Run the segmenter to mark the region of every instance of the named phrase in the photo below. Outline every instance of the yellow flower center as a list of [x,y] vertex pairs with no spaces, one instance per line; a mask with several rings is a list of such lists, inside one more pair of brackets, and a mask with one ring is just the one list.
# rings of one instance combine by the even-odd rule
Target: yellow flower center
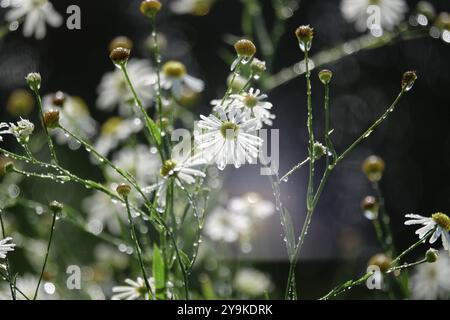
[[247,94],[244,99],[244,105],[247,107],[251,108],[255,107],[258,103],[258,99],[254,96],[249,94]]
[[175,61],[169,61],[163,65],[162,71],[167,77],[176,78],[180,78],[187,74],[186,67],[181,62]]
[[119,117],[112,117],[105,122],[102,127],[101,130],[102,135],[111,135],[115,133],[119,127],[123,120]]
[[166,160],[160,170],[160,175],[163,177],[165,177],[173,174],[173,170],[175,169],[177,164],[175,160],[171,159],[167,160]]
[[448,231],[450,231],[450,217],[445,214],[441,212],[439,212],[432,215],[432,217],[433,221],[437,223],[439,226]]
[[239,128],[240,127],[235,124],[230,122],[227,122],[223,123],[220,129],[221,135],[222,133],[223,138],[231,140],[234,140],[237,136],[237,135]]

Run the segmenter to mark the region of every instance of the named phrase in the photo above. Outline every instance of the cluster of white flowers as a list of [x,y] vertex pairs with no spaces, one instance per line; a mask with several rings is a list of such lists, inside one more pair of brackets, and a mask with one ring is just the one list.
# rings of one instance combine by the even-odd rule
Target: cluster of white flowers
[[255,193],[249,193],[241,197],[232,198],[229,202],[227,209],[220,207],[216,208],[212,213],[208,215],[205,225],[205,234],[214,241],[220,241],[232,243],[248,236],[253,229],[255,222],[260,219],[264,219],[272,215],[275,211],[275,207],[273,203],[265,200]]
[[[127,279],[124,282],[128,285],[124,286],[116,286],[111,289],[114,294],[111,298],[113,300],[140,300],[138,299],[148,300],[149,296],[145,282],[143,278],[139,277],[135,280]],[[171,290],[174,285],[170,282],[166,283],[167,289],[166,294],[169,299],[173,296]],[[153,293],[155,292],[155,281],[153,277],[149,277],[148,281],[150,288]]]
[[18,124],[13,123],[9,123],[9,124],[4,122],[0,123],[0,142],[3,141],[2,134],[11,134],[16,138],[19,143],[24,144],[28,142],[29,136],[33,133],[34,129],[34,125],[28,120],[20,118],[22,119],[16,123]]
[[271,291],[273,287],[273,284],[271,280],[266,274],[254,269],[249,268],[239,269],[234,279],[234,285],[235,289],[244,294],[251,297],[259,297]]
[[11,9],[6,13],[5,18],[8,22],[24,22],[23,32],[24,36],[29,37],[34,35],[36,39],[43,39],[46,34],[46,24],[56,28],[61,26],[63,22],[63,18],[58,12],[54,10],[52,3],[47,0],[21,0],[17,1],[11,1],[10,4]]

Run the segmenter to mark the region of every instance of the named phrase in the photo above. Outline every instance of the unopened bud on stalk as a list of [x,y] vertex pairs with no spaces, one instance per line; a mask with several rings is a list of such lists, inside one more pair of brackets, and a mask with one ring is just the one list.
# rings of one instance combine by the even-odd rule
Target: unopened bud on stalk
[[65,95],[62,91],[59,91],[55,93],[52,99],[53,106],[54,105],[60,107],[62,107],[64,104],[66,100],[66,96]]
[[304,25],[299,27],[295,30],[295,34],[298,40],[300,48],[303,52],[309,51],[312,45],[312,42],[314,35],[313,27],[312,29],[309,25]]
[[133,47],[133,43],[131,39],[125,36],[118,36],[111,40],[108,47],[108,51],[111,52],[115,49],[120,47],[131,50]]
[[415,71],[408,71],[404,73],[402,80],[402,90],[403,88],[406,92],[407,91],[411,90],[414,84],[417,79],[417,75]]
[[378,217],[379,205],[375,197],[371,196],[366,196],[361,202],[361,207],[363,211],[365,217],[370,220],[374,220]]
[[119,195],[124,198],[128,197],[131,191],[131,187],[128,184],[122,183],[117,186],[116,190]]
[[125,48],[121,47],[119,47],[112,50],[109,57],[110,57],[111,61],[117,66],[122,66],[127,63],[128,60],[130,56],[130,49]]
[[142,14],[150,18],[154,18],[157,13],[161,10],[162,5],[160,1],[154,0],[144,0],[146,1],[142,1],[140,5],[140,10]]
[[432,248],[431,248],[426,252],[425,256],[426,260],[428,263],[432,263],[436,262],[439,256],[439,252],[436,250]]
[[52,201],[50,204],[50,209],[51,209],[53,213],[57,213],[57,214],[61,213],[63,209],[63,205],[57,201]]
[[318,75],[321,82],[325,85],[329,84],[333,76],[333,72],[327,69],[324,69],[320,71]]
[[40,74],[38,73],[29,73],[25,78],[27,83],[31,90],[36,91],[40,89],[42,79]]
[[262,61],[256,58],[254,58],[251,63],[250,66],[254,76],[261,76],[266,70],[266,62],[264,61]]
[[234,47],[238,56],[246,58],[250,58],[254,56],[256,52],[256,47],[252,41],[246,39],[242,39],[237,41],[234,45]]
[[47,128],[52,129],[58,127],[60,114],[58,110],[50,110],[46,112],[45,112],[43,116],[43,120],[44,124]]
[[391,266],[392,262],[392,261],[389,257],[384,254],[376,254],[369,260],[368,265],[369,266],[377,266],[383,273],[388,271]]
[[374,182],[378,182],[382,177],[385,167],[385,163],[383,159],[377,156],[373,155],[365,159],[363,163],[362,168],[363,171],[366,175],[369,181]]

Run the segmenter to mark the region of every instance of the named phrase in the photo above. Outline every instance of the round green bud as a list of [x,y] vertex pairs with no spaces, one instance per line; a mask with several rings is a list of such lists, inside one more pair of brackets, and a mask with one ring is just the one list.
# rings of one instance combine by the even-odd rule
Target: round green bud
[[432,248],[431,248],[426,252],[425,256],[426,260],[428,263],[432,263],[436,262],[439,256],[439,255],[438,251]]

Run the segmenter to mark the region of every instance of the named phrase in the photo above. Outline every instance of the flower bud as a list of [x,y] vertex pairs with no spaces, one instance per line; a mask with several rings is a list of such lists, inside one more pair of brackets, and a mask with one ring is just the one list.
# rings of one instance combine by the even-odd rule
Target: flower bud
[[8,162],[4,165],[3,170],[5,174],[7,173],[11,173],[15,171],[15,167],[13,162],[10,161]]
[[63,205],[57,201],[52,201],[50,204],[50,208],[53,213],[57,213],[57,214],[61,213],[61,212],[63,209]]
[[52,100],[53,105],[60,107],[64,107],[63,106],[66,100],[66,96],[65,95],[62,91],[58,91],[53,95]]
[[251,69],[254,75],[259,76],[261,76],[266,70],[266,62],[264,61],[262,61],[256,58],[254,58],[251,63],[250,66]]
[[363,171],[366,175],[369,181],[374,182],[378,182],[382,177],[385,168],[385,164],[382,158],[378,157],[379,156],[372,155],[365,159],[363,163],[362,168]]
[[154,0],[144,0],[146,1],[142,1],[140,5],[140,10],[142,14],[150,18],[154,18],[157,13],[161,10],[162,4],[161,5],[160,1]]
[[426,252],[425,256],[426,260],[428,263],[432,263],[436,262],[439,256],[439,252],[436,250],[432,248],[431,248]]
[[38,91],[40,88],[42,79],[40,74],[38,73],[29,73],[25,78],[27,83],[31,90],[36,91]]
[[241,57],[250,58],[254,56],[256,52],[256,47],[252,41],[246,39],[242,39],[237,41],[234,45],[237,55]]
[[16,116],[21,116],[28,115],[33,109],[35,105],[35,101],[33,97],[30,92],[26,90],[19,89],[12,92],[7,101],[6,106],[7,110],[11,115]]
[[313,28],[312,28],[308,25],[304,25],[299,27],[295,30],[295,34],[299,42],[300,49],[304,52],[309,51],[311,47],[314,34]]
[[123,48],[131,50],[133,47],[133,43],[131,39],[125,36],[118,36],[111,40],[108,47],[108,51],[111,52],[115,49],[120,47]]
[[46,112],[45,112],[43,116],[43,120],[44,124],[47,128],[52,129],[58,127],[60,114],[58,110],[50,110]]
[[403,76],[401,85],[403,90],[407,91],[411,90],[414,84],[417,79],[417,75],[415,71],[406,71]]
[[378,216],[379,205],[375,197],[371,196],[366,196],[361,202],[361,207],[363,211],[365,217],[370,220],[375,220]]
[[131,187],[127,184],[123,183],[117,186],[116,190],[119,195],[124,198],[128,197],[131,191]]
[[112,50],[109,57],[116,66],[122,66],[127,63],[128,60],[130,56],[130,49],[125,48],[121,47],[119,47]]
[[327,152],[328,152],[326,147],[320,143],[321,142],[316,141],[313,146],[313,151],[314,157],[317,161],[318,160],[323,157],[323,156],[327,154]]
[[333,74],[333,72],[327,69],[324,69],[320,71],[318,75],[321,82],[325,85],[329,84],[332,78]]
[[186,75],[187,71],[185,65],[182,63],[178,61],[167,61],[162,67],[162,71],[167,77],[174,78],[181,78]]
[[368,266],[375,266],[379,267],[380,271],[385,272],[387,272],[391,266],[392,262],[392,261],[389,257],[384,254],[380,253],[382,254],[378,254],[374,255],[370,260],[369,259]]

